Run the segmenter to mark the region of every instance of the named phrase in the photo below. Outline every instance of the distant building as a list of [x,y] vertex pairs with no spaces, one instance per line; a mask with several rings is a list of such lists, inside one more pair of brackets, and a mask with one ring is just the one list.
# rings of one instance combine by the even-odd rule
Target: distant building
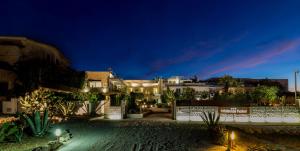
[[182,76],[173,76],[167,79],[167,81],[168,84],[179,84],[186,83],[190,83],[193,81],[189,79],[184,79],[184,77]]
[[[182,76],[173,76],[169,78],[163,79],[159,78],[154,80],[124,80],[117,77],[110,71],[86,71],[86,90],[87,91],[91,89],[97,89],[101,92],[107,96],[105,102],[106,102],[102,112],[107,118],[114,118],[118,119],[122,116],[114,117],[118,114],[125,111],[121,106],[114,106],[112,102],[112,95],[120,94],[121,91],[129,94],[132,92],[139,93],[143,93],[145,101],[150,101],[154,100],[158,103],[162,103],[162,96],[164,92],[168,88],[175,92],[179,94],[185,90],[183,89],[192,88],[195,92],[195,100],[210,100],[217,93],[223,93],[223,86],[218,84],[219,77],[201,81],[186,79]],[[280,86],[285,89],[288,87],[286,79],[267,79],[269,80],[261,79],[236,79],[240,82],[243,83],[241,87],[230,87],[229,91],[233,93],[240,92],[245,92],[249,90],[253,89],[261,84],[276,84]]]
[[163,87],[162,89],[163,84],[161,79],[157,79],[159,80],[124,80],[124,84],[126,85],[127,91],[128,93],[132,92],[143,93],[145,97],[146,100],[156,100],[159,102],[161,102],[161,98],[160,97],[162,93]]
[[207,96],[209,97],[204,99],[208,99],[208,98],[213,96],[215,92],[220,90],[222,87],[215,85],[211,85],[207,83],[203,82],[192,82],[192,80],[188,79],[184,79],[184,77],[182,76],[173,76],[169,78],[164,83],[164,88],[162,89],[166,90],[168,88],[173,91],[176,92],[183,92],[183,89],[190,88],[194,90],[195,90],[196,93],[202,92],[206,92],[210,94],[211,95]]

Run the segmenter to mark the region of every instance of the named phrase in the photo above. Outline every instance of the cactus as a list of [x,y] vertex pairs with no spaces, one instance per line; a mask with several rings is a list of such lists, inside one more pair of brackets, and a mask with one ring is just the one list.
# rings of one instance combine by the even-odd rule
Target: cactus
[[42,136],[46,134],[48,130],[49,124],[48,114],[48,110],[45,110],[44,113],[43,119],[41,119],[40,112],[41,111],[35,111],[32,116],[32,117],[27,116],[26,114],[22,114],[22,117],[25,119],[29,126],[34,136]]

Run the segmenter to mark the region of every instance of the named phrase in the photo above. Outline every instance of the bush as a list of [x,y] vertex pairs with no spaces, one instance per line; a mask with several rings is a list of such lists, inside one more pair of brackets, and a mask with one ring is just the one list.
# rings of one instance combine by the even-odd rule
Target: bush
[[159,108],[168,108],[170,106],[166,103],[158,103],[157,106]]
[[7,122],[3,124],[0,129],[0,142],[3,142],[7,140],[11,141],[11,140],[19,142],[21,142],[23,135],[23,128],[20,126],[13,122],[11,123]]
[[136,101],[137,99],[141,99],[143,97],[141,93],[137,93],[131,92],[129,97],[128,100],[128,113],[140,113],[140,109],[137,104]]
[[241,93],[233,94],[229,93],[225,93],[223,94],[216,94],[213,99],[213,101],[217,102],[217,103],[222,105],[239,106],[246,106],[250,104],[252,99],[251,98],[251,94],[247,93]]

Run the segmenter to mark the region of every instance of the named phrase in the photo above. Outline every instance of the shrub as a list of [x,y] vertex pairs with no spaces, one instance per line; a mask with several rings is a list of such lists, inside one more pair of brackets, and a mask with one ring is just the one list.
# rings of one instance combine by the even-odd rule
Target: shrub
[[14,123],[12,123],[7,122],[3,124],[0,129],[0,142],[4,142],[6,140],[14,140],[18,142],[21,142],[23,134],[23,128],[18,125],[17,124],[13,122]]
[[170,106],[166,103],[158,103],[157,106],[159,108],[168,108]]
[[42,88],[38,88],[40,89],[34,90],[34,91],[30,93],[26,93],[25,96],[19,98],[22,110],[28,114],[32,113],[36,111],[42,111],[49,107],[50,99],[49,100],[50,95],[50,91]]
[[140,109],[137,104],[136,101],[137,100],[143,98],[143,94],[139,93],[137,93],[131,92],[129,97],[128,100],[128,105],[127,103],[128,107],[128,113],[132,114],[135,113],[140,113]]

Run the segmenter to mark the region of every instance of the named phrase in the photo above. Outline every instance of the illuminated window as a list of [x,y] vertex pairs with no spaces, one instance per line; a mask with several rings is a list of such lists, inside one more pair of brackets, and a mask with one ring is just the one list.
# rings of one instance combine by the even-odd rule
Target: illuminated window
[[158,93],[158,89],[157,88],[153,88],[153,93],[156,94]]
[[89,84],[90,87],[93,88],[98,88],[102,87],[102,85],[101,81],[90,81]]
[[143,92],[144,90],[144,88],[140,88],[140,91]]

